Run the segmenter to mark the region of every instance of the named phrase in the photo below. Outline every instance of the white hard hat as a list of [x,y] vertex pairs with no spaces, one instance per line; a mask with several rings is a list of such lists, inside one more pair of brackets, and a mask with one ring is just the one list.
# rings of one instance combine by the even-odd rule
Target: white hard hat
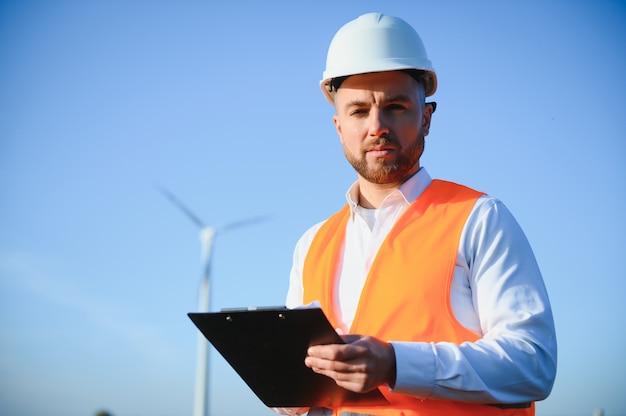
[[337,86],[333,84],[333,79],[346,77],[351,75],[375,72],[401,70],[417,70],[424,86],[427,98],[435,93],[437,86],[437,77],[418,33],[406,22],[399,18],[378,13],[367,13],[341,27],[332,40],[328,50],[326,66],[320,85],[325,96],[332,105]]

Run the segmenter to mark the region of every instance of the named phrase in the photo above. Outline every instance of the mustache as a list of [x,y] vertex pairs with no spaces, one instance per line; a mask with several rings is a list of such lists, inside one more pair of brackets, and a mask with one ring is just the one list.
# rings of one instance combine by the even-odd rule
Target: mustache
[[368,141],[363,144],[363,149],[371,149],[376,147],[387,146],[400,147],[399,143],[397,139],[391,135],[383,135],[372,139]]

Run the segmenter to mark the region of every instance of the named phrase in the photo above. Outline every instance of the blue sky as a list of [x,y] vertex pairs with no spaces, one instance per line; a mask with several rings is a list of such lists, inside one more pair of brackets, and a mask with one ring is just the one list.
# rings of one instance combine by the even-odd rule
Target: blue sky
[[[616,1],[438,2],[372,1],[260,2],[23,0],[0,2],[0,414],[18,416],[85,416],[106,408],[116,416],[181,415],[192,413],[197,332],[185,313],[196,310],[201,269],[199,231],[158,192],[159,183],[170,189],[211,226],[267,214],[269,221],[219,235],[215,243],[211,310],[239,306],[284,304],[293,245],[304,230],[341,207],[344,193],[355,178],[343,156],[331,122],[332,110],[318,88],[329,41],[339,26],[365,12],[380,11],[402,17],[418,29],[439,76],[438,104],[422,163],[433,176],[460,182],[502,199],[522,225],[534,249],[553,303],[560,349],[557,380],[551,397],[538,404],[538,416],[587,415],[602,407],[608,415],[626,415],[626,330],[624,253],[626,249],[625,199],[626,71],[626,4]],[[271,415],[214,350],[210,358],[210,411],[212,415]]]

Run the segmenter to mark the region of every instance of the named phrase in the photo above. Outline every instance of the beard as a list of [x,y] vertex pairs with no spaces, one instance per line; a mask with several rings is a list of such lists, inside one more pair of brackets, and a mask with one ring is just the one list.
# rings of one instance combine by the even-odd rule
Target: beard
[[[369,182],[377,184],[387,184],[402,183],[416,172],[419,166],[419,161],[424,148],[424,136],[420,133],[418,139],[411,142],[410,146],[403,148],[394,137],[386,136],[380,137],[361,146],[358,156],[351,153],[344,147],[344,153],[348,161],[360,176]],[[394,145],[397,155],[396,159],[392,161],[381,158],[376,159],[372,164],[368,164],[366,157],[367,151],[373,146],[384,146],[387,145]]]

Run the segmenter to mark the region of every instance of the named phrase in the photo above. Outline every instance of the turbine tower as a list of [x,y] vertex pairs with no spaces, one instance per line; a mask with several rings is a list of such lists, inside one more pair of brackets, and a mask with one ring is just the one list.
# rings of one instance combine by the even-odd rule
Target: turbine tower
[[[266,219],[265,217],[255,217],[215,227],[206,226],[203,221],[188,208],[171,192],[164,187],[160,187],[161,192],[193,223],[200,229],[201,253],[203,266],[203,270],[199,293],[199,312],[209,312],[210,303],[211,261],[214,240],[217,234],[231,229],[253,224],[260,222]],[[198,333],[196,378],[194,398],[194,409],[193,416],[208,416],[208,342],[202,333]]]

